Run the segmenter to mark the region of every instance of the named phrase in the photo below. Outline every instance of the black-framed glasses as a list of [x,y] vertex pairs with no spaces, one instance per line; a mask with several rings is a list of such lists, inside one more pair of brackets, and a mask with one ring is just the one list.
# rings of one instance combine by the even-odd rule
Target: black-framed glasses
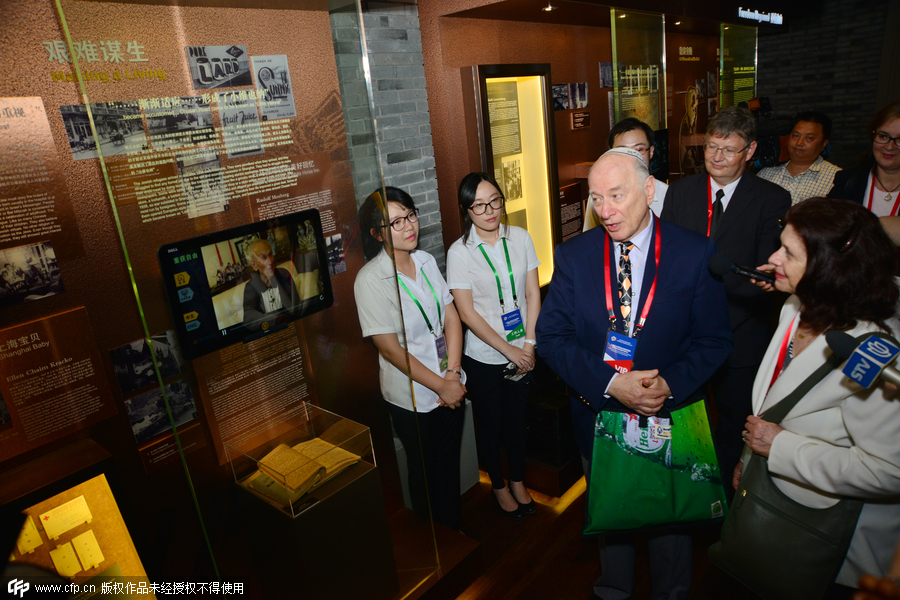
[[399,217],[393,220],[388,224],[382,225],[382,227],[386,227],[390,226],[394,231],[401,232],[405,226],[405,221],[411,223],[415,223],[419,220],[418,209],[414,209],[404,216]]
[[489,203],[477,203],[472,205],[469,209],[476,215],[481,215],[485,213],[488,206],[495,210],[499,210],[504,204],[505,200],[502,196],[494,197]]
[[874,142],[883,145],[887,145],[891,142],[893,142],[895,146],[900,147],[900,137],[892,137],[883,131],[873,131],[871,135]]
[[723,148],[709,143],[703,145],[704,152],[712,156],[721,151],[725,157],[731,159],[748,149],[749,145],[746,146],[738,150],[727,148]]

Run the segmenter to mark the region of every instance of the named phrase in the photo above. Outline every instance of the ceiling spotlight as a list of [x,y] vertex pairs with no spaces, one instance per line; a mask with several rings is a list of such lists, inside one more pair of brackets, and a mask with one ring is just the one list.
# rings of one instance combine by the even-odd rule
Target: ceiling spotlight
[[618,18],[623,19],[621,18],[626,18],[626,14],[620,14]]
[[673,24],[675,25],[676,25],[676,26],[681,24],[681,21],[677,21]]
[[552,5],[548,0],[548,4],[547,6],[542,8],[542,11],[549,12],[557,9],[558,7]]

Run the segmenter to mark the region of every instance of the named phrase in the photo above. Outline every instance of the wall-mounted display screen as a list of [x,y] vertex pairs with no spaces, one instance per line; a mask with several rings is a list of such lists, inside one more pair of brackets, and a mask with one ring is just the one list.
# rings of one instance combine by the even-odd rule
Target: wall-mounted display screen
[[327,266],[326,246],[318,210],[311,209],[165,245],[159,248],[158,257],[169,303],[185,357],[192,359],[235,343],[253,340],[284,328],[292,321],[330,307],[334,301]]

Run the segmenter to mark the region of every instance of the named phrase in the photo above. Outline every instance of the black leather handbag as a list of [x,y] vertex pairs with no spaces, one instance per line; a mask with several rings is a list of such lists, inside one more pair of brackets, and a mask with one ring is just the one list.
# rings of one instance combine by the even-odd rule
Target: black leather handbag
[[[820,600],[837,576],[846,556],[863,504],[861,500],[844,498],[832,507],[821,509],[807,507],[791,499],[776,486],[769,473],[766,458],[754,453],[744,467],[739,487],[729,513],[722,527],[720,540],[708,549],[712,563],[742,583],[765,600]],[[768,422],[780,423],[793,407],[817,384],[842,363],[833,356],[789,395],[760,416]],[[870,334],[857,338],[862,342]]]

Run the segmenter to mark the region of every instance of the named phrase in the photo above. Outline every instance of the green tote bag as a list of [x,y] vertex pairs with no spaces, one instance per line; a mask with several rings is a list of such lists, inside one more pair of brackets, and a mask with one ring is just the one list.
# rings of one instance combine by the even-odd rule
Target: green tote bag
[[704,402],[698,401],[658,417],[648,418],[626,413],[602,412],[596,417],[588,503],[587,523],[583,533],[587,535],[598,535],[610,532],[646,529],[681,524],[709,522],[723,518],[728,510]]

